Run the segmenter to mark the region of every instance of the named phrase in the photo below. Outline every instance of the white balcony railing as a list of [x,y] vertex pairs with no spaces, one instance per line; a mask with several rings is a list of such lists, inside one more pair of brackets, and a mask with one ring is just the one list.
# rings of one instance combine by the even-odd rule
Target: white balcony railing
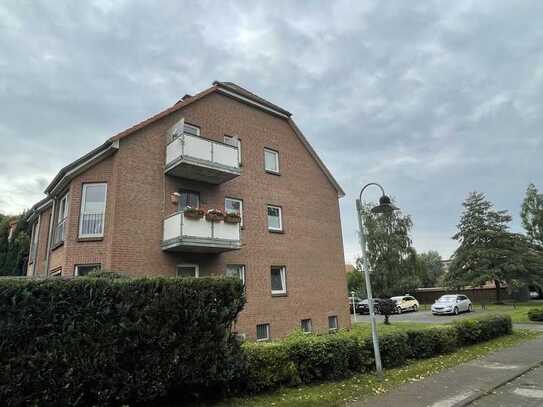
[[215,183],[223,182],[239,175],[240,171],[238,148],[221,142],[211,140],[198,136],[183,134],[169,143],[166,148],[166,172],[175,175]]
[[183,212],[178,212],[164,219],[164,225],[162,247],[166,250],[174,250],[181,251],[185,249],[188,251],[217,251],[234,250],[240,248],[240,227],[239,223],[234,224],[223,222],[208,221],[204,217],[200,219],[192,219],[185,217]]

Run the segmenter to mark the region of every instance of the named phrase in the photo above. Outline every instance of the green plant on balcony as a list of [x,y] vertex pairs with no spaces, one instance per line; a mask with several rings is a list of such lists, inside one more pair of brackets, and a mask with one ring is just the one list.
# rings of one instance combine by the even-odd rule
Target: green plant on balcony
[[225,219],[225,215],[221,210],[215,209],[209,209],[205,215],[206,220],[215,222],[219,222]]
[[191,219],[197,220],[201,219],[204,215],[205,213],[202,209],[196,208],[186,207],[183,212],[185,217]]

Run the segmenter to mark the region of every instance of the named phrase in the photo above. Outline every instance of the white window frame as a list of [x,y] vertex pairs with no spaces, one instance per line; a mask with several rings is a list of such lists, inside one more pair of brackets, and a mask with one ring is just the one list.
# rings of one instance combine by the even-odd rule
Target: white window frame
[[224,205],[225,211],[226,213],[227,211],[226,202],[229,201],[239,202],[240,204],[240,210],[239,214],[241,219],[240,220],[240,226],[243,227],[243,201],[242,199],[227,197],[225,197]]
[[197,264],[192,264],[185,263],[181,264],[177,264],[176,267],[176,277],[180,277],[179,275],[178,268],[181,267],[194,267],[195,271],[194,277],[197,278],[199,278],[200,277],[199,272],[199,265]]
[[[268,225],[268,230],[275,231],[283,231],[282,211],[282,207],[274,205],[267,205],[266,210],[266,217]],[[269,218],[268,209],[270,208],[274,208],[279,210],[279,228],[271,227],[269,221],[268,216]]]
[[[80,207],[80,216],[78,236],[81,238],[96,238],[103,237],[105,232],[105,222],[106,218],[105,216],[107,208],[107,200],[108,186],[106,182],[99,182],[95,183],[86,183],[82,185],[82,193]],[[86,195],[87,188],[90,186],[95,186],[97,185],[104,185],[105,187],[104,207],[103,214],[102,229],[102,233],[98,234],[82,234],[83,220],[84,210]]]
[[57,268],[59,269],[51,270],[49,273],[49,277],[62,277],[62,268]]
[[[200,136],[200,128],[197,126],[184,122],[183,131],[184,134],[199,136]],[[190,133],[185,130],[187,128],[194,130],[196,130],[193,132],[197,134]]]
[[[270,340],[271,337],[270,332],[270,324],[268,323],[264,323],[260,324],[257,324],[256,329],[256,334],[257,332],[256,339],[257,342],[266,341]],[[265,326],[266,328],[266,337],[264,338],[258,338],[258,327],[261,326]]]
[[74,275],[77,276],[79,276],[79,268],[82,267],[94,267],[97,271],[101,271],[101,263],[92,263],[88,264],[81,264],[75,265]]
[[280,269],[280,274],[282,289],[280,290],[275,290],[274,291],[273,286],[271,290],[272,295],[282,295],[287,293],[287,280],[286,282],[287,274],[287,270],[286,266],[271,266],[270,269],[270,285],[271,287],[272,270],[278,268]]
[[243,286],[245,286],[246,282],[246,266],[242,264],[227,264],[226,267],[225,276],[228,269],[228,267],[237,267],[241,268],[240,278],[242,282]]
[[[241,164],[241,140],[236,136],[224,135],[223,140],[225,144],[235,147],[237,147],[238,153],[238,163]],[[236,143],[232,143],[233,140]]]
[[[273,174],[278,174],[280,173],[279,160],[279,152],[275,150],[268,148],[264,148],[264,168],[266,172],[275,173]],[[275,165],[276,169],[270,169],[266,167],[266,153],[270,153],[274,155],[275,159]]]
[[34,223],[32,225],[31,239],[30,243],[29,254],[29,264],[35,263],[34,262],[37,256],[37,250],[39,235],[40,217],[38,217]]
[[[301,328],[304,334],[305,333],[311,333],[313,332],[312,321],[310,318],[306,318],[301,320]],[[309,329],[307,330],[304,329],[304,321],[308,321],[308,325]]]
[[[337,315],[329,315],[328,318],[328,323],[329,331],[337,331],[339,328],[339,323]],[[334,318],[335,322],[335,327],[331,327],[330,324],[331,318]]]
[[[67,229],[67,221],[69,213],[69,193],[67,193],[59,200],[56,212],[56,222],[54,232],[54,244],[60,243],[65,241],[66,237]],[[65,222],[64,226],[63,235],[62,239],[58,239],[57,233],[59,226],[64,222]],[[61,210],[63,208],[62,218],[61,216]],[[64,202],[64,207],[63,205]]]

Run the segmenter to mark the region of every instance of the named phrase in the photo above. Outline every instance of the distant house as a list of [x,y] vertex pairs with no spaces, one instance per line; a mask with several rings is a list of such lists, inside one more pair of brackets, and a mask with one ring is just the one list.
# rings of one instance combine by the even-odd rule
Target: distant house
[[8,241],[11,241],[15,236],[16,229],[17,225],[17,219],[11,219],[13,220],[9,221],[8,228]]
[[443,269],[443,271],[445,274],[448,273],[450,265],[452,261],[451,259],[446,259],[448,260],[441,260],[441,264]]

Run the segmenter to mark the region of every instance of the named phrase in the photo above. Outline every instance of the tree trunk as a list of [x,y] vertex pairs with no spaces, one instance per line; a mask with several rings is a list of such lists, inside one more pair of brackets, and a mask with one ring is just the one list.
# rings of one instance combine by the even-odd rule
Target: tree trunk
[[387,314],[385,314],[385,319],[384,323],[385,325],[389,325],[390,324],[389,321],[389,315]]
[[494,280],[496,292],[496,303],[501,304],[501,288],[500,281],[498,280]]

